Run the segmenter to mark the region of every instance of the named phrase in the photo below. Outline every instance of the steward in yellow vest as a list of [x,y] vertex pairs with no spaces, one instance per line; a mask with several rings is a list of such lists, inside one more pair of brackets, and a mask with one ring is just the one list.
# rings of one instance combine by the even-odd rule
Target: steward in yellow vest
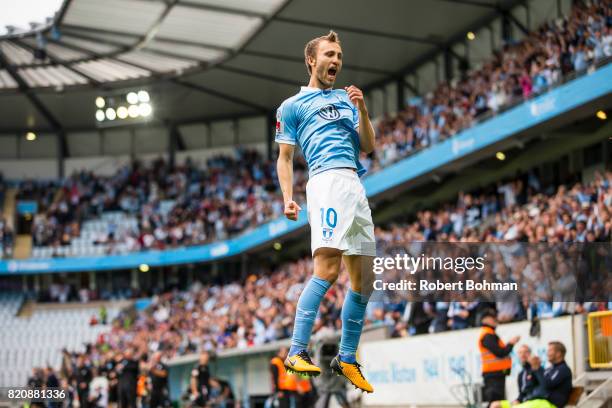
[[272,377],[272,388],[273,394],[278,403],[278,408],[287,408],[295,406],[296,394],[298,390],[298,379],[296,375],[291,373],[288,373],[284,365],[284,360],[286,359],[288,351],[287,347],[281,347],[277,355],[270,360],[270,369]]
[[486,312],[482,319],[482,326],[478,341],[478,347],[481,355],[482,373],[484,382],[483,395],[483,401],[487,401],[491,402],[505,399],[505,377],[510,374],[512,363],[510,356],[513,346],[520,340],[519,336],[514,337],[505,344],[497,335],[495,331],[498,323],[496,313],[493,309]]

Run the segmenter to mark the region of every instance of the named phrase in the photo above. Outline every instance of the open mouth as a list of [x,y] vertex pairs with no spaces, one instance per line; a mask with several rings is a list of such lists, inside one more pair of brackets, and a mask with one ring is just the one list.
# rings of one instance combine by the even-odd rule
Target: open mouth
[[330,67],[328,70],[328,75],[332,77],[335,77],[337,73],[337,68],[335,67]]

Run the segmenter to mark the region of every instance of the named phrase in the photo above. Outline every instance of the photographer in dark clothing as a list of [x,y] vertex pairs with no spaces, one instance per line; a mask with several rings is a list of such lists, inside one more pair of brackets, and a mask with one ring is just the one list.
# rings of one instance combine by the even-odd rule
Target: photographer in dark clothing
[[161,360],[161,352],[156,352],[152,355],[149,370],[149,375],[151,384],[150,401],[150,408],[154,408],[165,407],[169,405],[168,394],[168,368]]
[[209,398],[210,392],[210,372],[208,364],[209,360],[209,354],[205,351],[201,351],[199,359],[199,363],[192,371],[190,387],[191,391],[191,396],[194,406],[201,407],[205,407]]
[[110,407],[116,407],[119,401],[118,380],[118,376],[117,369],[122,359],[122,355],[120,353],[116,353],[113,357],[108,360],[105,365],[105,370],[108,381],[108,401]]
[[79,355],[77,362],[77,366],[75,375],[77,384],[77,392],[81,408],[88,408],[89,392],[89,385],[93,378],[92,371],[90,367],[87,363],[84,355]]
[[[47,367],[45,370],[45,388],[50,389],[59,388],[60,384],[59,380],[52,367]],[[48,408],[60,408],[61,403],[57,401],[48,402]]]
[[[28,378],[28,383],[27,381],[28,388],[37,389],[43,388],[44,380],[44,374],[42,370],[38,368],[33,368],[32,376]],[[35,408],[43,408],[44,404],[40,402],[31,402],[30,407]]]
[[118,375],[118,392],[119,408],[136,408],[137,392],[136,393],[139,370],[139,361],[135,358],[131,349],[127,349],[121,361],[116,368]]

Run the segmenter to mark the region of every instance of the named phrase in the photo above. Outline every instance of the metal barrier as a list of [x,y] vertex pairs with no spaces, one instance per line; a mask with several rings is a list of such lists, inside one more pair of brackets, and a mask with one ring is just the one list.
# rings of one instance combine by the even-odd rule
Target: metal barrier
[[589,363],[592,368],[612,368],[612,311],[602,311],[598,312],[589,313],[587,318],[588,332],[589,358]]

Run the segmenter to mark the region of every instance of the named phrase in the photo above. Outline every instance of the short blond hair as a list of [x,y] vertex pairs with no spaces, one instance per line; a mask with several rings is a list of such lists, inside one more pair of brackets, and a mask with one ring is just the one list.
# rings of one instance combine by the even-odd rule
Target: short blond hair
[[305,63],[309,76],[311,73],[312,69],[308,63],[308,58],[310,57],[315,58],[318,46],[321,41],[326,41],[339,44],[340,46],[340,40],[338,34],[331,29],[328,34],[324,36],[317,37],[309,41],[304,48],[304,53]]

